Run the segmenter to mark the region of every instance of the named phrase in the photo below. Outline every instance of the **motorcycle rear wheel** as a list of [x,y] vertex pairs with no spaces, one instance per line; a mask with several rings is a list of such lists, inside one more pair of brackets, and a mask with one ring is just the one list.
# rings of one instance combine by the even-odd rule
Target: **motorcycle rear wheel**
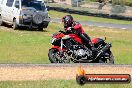
[[99,60],[99,63],[105,63],[114,64],[114,57],[112,52],[111,51],[107,52],[109,53],[109,58],[106,59],[105,57],[103,60]]

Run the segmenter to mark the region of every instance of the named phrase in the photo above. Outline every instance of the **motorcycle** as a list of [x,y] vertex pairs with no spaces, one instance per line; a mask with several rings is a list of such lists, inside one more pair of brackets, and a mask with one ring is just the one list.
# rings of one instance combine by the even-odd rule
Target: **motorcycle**
[[97,49],[96,52],[94,52],[90,49],[87,47],[86,46],[79,37],[78,35],[74,34],[66,34],[66,32],[62,31],[60,31],[54,34],[53,35],[51,40],[51,44],[54,46],[50,49],[49,50],[48,56],[51,63],[71,63],[69,62],[78,63],[109,63],[114,64],[114,57],[110,49],[112,47],[111,44],[112,43],[107,43],[105,42],[106,38],[105,39],[97,38],[91,40],[91,41],[96,49]]

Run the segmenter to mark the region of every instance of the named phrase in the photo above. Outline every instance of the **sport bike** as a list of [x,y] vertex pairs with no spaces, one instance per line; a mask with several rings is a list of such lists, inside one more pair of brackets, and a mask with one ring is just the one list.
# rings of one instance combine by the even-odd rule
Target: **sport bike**
[[91,40],[91,41],[96,49],[96,51],[93,51],[87,47],[86,46],[82,41],[80,37],[79,39],[79,36],[75,34],[65,34],[67,33],[63,31],[59,31],[59,32],[53,34],[51,41],[52,46],[53,45],[51,49],[49,49],[49,51],[48,56],[51,63],[71,63],[69,62],[78,63],[109,63],[114,64],[114,57],[110,49],[112,47],[111,44],[112,43],[107,43],[105,42],[106,38],[105,39],[97,38]]

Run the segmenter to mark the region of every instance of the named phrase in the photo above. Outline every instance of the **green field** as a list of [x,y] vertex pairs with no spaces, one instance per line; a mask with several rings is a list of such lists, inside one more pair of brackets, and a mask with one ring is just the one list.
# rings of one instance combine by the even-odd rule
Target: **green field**
[[125,4],[128,5],[132,7],[132,0],[126,0]]
[[[47,29],[46,29],[47,31],[40,32],[38,31],[33,31],[19,30],[15,30],[15,31],[10,28],[5,27],[1,27],[0,30],[0,63],[50,63],[48,59],[48,51],[51,46],[50,41],[52,34],[60,30],[61,29],[63,29],[62,25],[60,23],[59,25],[55,23],[50,23]],[[115,64],[132,64],[132,30],[111,29],[105,28],[91,27],[85,26],[84,27],[84,28],[89,35],[90,36],[93,38],[97,37],[101,37],[102,38],[107,37],[107,42],[112,42],[112,51],[115,57]]]
[[[132,24],[132,21],[119,20],[106,18],[96,17],[90,16],[86,16],[74,14],[70,14],[76,19],[74,20],[81,21],[87,21],[98,22],[109,23],[122,24]],[[57,11],[50,10],[49,12],[49,16],[52,18],[61,18],[66,15],[70,13],[59,12]]]
[[12,81],[0,82],[0,88],[131,88],[132,84],[131,86],[131,82],[130,84],[87,84],[83,86],[78,85],[75,80],[45,80],[41,81],[19,81],[15,82],[17,81]]

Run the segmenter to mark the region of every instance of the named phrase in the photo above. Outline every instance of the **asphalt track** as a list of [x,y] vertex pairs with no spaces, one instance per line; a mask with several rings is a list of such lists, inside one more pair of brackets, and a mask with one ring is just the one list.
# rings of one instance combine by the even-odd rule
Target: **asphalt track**
[[[126,29],[132,29],[132,25],[130,24],[120,24],[106,23],[97,22],[87,21],[78,21],[83,25],[93,26],[102,27],[113,28]],[[61,19],[55,19],[51,18],[51,22],[55,22],[60,23],[61,21]],[[130,22],[132,22],[131,20]],[[119,19],[119,21],[120,21],[120,20]]]
[[34,67],[38,66],[43,67],[71,67],[84,66],[85,67],[86,66],[99,67],[127,67],[132,68],[132,65],[130,64],[110,64],[96,63],[74,63],[70,64],[62,63],[56,63],[52,64],[54,63],[46,64],[27,64],[29,63],[25,64],[27,63],[23,64],[15,63],[17,64],[0,64],[0,67]]

